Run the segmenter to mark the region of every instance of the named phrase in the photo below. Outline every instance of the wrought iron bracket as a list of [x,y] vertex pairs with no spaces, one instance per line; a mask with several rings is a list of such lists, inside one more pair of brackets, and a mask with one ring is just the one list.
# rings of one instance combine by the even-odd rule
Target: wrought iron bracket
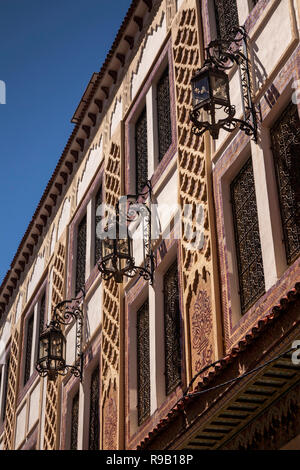
[[[245,132],[247,136],[252,136],[253,140],[257,143],[257,111],[252,99],[252,91],[250,71],[248,47],[248,36],[244,26],[240,26],[231,30],[230,38],[224,39],[218,39],[211,41],[205,49],[205,58],[204,66],[208,64],[213,65],[222,70],[230,70],[234,65],[238,66],[241,88],[243,116],[243,120],[235,118],[235,106],[231,105],[224,109],[228,117],[219,121],[219,127],[229,132],[233,132],[238,127]],[[191,112],[191,119],[193,123],[193,133],[200,135],[209,129],[209,122],[199,122],[199,112],[196,110]]]
[[83,355],[82,351],[83,329],[84,316],[81,304],[85,297],[85,292],[84,288],[81,288],[78,295],[74,298],[68,300],[64,300],[58,303],[54,308],[52,321],[65,326],[69,324],[74,320],[76,321],[76,333],[75,356],[75,363],[72,365],[65,365],[65,369],[62,371],[58,371],[58,375],[66,375],[70,371],[75,377],[79,377],[81,382],[83,377]]
[[[138,274],[153,285],[153,275],[155,267],[155,257],[152,250],[151,239],[151,210],[145,202],[148,197],[152,201],[152,188],[151,181],[147,181],[144,186],[144,192],[137,194],[131,194],[124,196],[125,205],[121,204],[119,200],[116,205],[116,214],[115,216],[118,223],[127,230],[130,223],[134,223],[135,219],[138,214],[143,212],[142,216],[143,232],[143,239],[144,261],[142,266],[135,266],[135,259],[132,257],[127,260],[127,265],[125,275],[130,278],[134,277]],[[107,267],[107,263],[111,263],[116,270],[117,271],[118,262],[119,260],[117,255],[115,255],[98,263],[98,268],[104,280],[108,280],[116,276],[115,272],[111,272]]]
[[[151,209],[145,204],[144,206],[147,213],[143,220],[143,225],[146,220],[146,224],[143,226],[144,244],[144,251],[145,253],[144,266],[133,266],[132,271],[128,272],[127,276],[131,278],[138,274],[146,280],[149,281],[150,285],[153,285],[153,278],[155,266],[155,257],[152,250],[151,239],[151,224],[152,226],[151,217]],[[127,221],[130,222],[133,215],[137,212],[134,208],[135,204],[140,204],[144,201],[149,197],[150,203],[152,202],[152,185],[149,179],[144,186],[145,190],[141,193],[133,195],[126,195],[127,200],[130,200],[129,205],[129,209],[127,213]]]

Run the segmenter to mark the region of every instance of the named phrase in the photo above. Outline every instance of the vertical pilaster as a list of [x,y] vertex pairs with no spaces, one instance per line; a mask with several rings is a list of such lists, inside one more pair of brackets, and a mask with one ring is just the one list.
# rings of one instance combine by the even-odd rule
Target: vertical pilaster
[[182,261],[181,272],[183,295],[183,315],[187,356],[187,383],[204,366],[213,361],[219,354],[216,338],[218,333],[216,314],[213,295],[214,293],[212,249],[212,228],[210,222],[211,217],[209,200],[210,196],[208,181],[210,177],[205,156],[204,138],[196,136],[191,132],[190,112],[192,108],[192,101],[190,81],[193,75],[201,64],[200,22],[198,17],[197,4],[194,0],[187,0],[172,25],[172,35],[176,97],[178,145],[179,201],[181,208],[181,227],[182,231],[181,242],[181,257]]

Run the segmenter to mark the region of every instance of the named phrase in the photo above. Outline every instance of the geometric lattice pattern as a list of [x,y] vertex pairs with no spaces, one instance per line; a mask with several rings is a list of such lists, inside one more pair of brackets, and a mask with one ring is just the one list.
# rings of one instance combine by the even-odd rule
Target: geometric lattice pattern
[[77,450],[78,440],[78,431],[79,411],[79,392],[77,392],[73,399],[72,403],[71,418],[71,438],[70,449],[73,450]]
[[99,396],[100,398],[99,391],[100,393],[99,386],[99,366],[97,366],[93,372],[91,378],[90,391],[90,395],[89,432],[89,445],[88,450],[98,450],[99,448],[100,429],[99,412]]
[[[57,412],[58,406],[58,395],[59,391],[58,384],[58,378],[54,381],[49,381],[48,379],[47,386],[46,396],[45,419],[44,446],[44,450],[55,450],[57,446],[57,438],[58,440],[57,432],[58,416]],[[55,258],[53,268],[52,298],[51,307],[51,312],[56,304],[63,300],[64,296],[64,286],[65,264],[65,255],[66,251],[63,244],[59,243],[58,249]]]
[[158,158],[160,162],[170,146],[172,142],[172,133],[170,109],[170,95],[169,72],[169,67],[167,67],[160,79],[157,85],[157,111],[158,133],[158,141],[159,153]]
[[95,266],[101,255],[101,241],[99,237],[97,235],[97,227],[99,223],[101,220],[100,212],[100,207],[102,203],[102,187],[101,185],[95,197],[95,211],[94,215],[95,219],[95,226],[94,230],[95,230],[94,234],[95,238],[94,262]]
[[230,34],[231,29],[239,26],[239,22],[237,6],[237,0],[214,0],[215,8],[215,14],[217,34],[218,38],[226,39]]
[[[109,393],[118,382],[120,353],[119,349],[120,345],[120,313],[119,286],[113,278],[107,281],[103,281],[103,310],[102,333],[101,364],[102,378],[101,376],[102,391],[103,426],[109,426],[113,430],[117,425],[117,412],[112,417],[110,413],[107,414],[107,407],[110,402],[108,399]],[[120,147],[112,142],[105,168],[105,203],[114,208],[121,194],[121,173],[120,175],[121,162]],[[108,448],[103,440],[103,449]]]
[[149,304],[148,300],[141,306],[137,312],[137,379],[138,409],[138,424],[141,425],[144,420],[150,415],[150,354],[149,309]]
[[77,232],[77,243],[76,264],[75,293],[77,294],[80,290],[80,289],[84,287],[85,283],[85,279],[86,257],[86,247],[87,225],[87,219],[86,214],[79,224]]
[[[187,315],[191,316],[192,305],[195,300],[197,293],[200,289],[207,292],[209,305],[210,301],[210,281],[207,272],[211,271],[210,245],[209,226],[207,204],[206,167],[203,153],[204,149],[204,143],[203,138],[194,135],[191,130],[190,112],[192,108],[192,102],[190,81],[200,65],[200,51],[197,31],[198,27],[196,9],[188,8],[182,11],[173,43],[173,49],[177,114],[178,156],[179,183],[182,229],[181,244],[184,310]],[[197,358],[199,367],[210,359],[211,351],[211,340],[207,337],[207,346],[201,352],[201,358]],[[198,249],[192,249],[191,241],[197,241]],[[184,211],[185,204],[189,206],[189,212]],[[199,316],[203,314],[200,309]],[[195,364],[196,357],[192,360]],[[197,234],[200,239],[196,240]]]
[[289,265],[295,260],[300,253],[300,161],[299,157],[300,153],[300,123],[297,106],[296,104],[290,103],[280,118],[271,130],[272,147],[276,172],[281,214],[287,261]]
[[166,389],[167,396],[181,381],[181,356],[180,333],[180,317],[179,300],[178,277],[178,272],[177,261],[165,272],[163,284],[164,286],[164,316],[165,338],[165,367]]
[[136,123],[135,128],[135,157],[136,169],[136,194],[141,193],[148,179],[148,160],[147,137],[147,118],[146,105],[140,115]]
[[249,308],[265,291],[264,276],[261,247],[258,220],[252,161],[251,156],[230,185],[236,246],[237,260],[239,277],[241,308],[241,312],[245,313]]
[[[103,303],[103,317],[102,340],[102,373],[105,378],[109,367],[113,370],[117,372],[119,365],[119,306],[119,288],[117,283],[112,279],[104,282]],[[115,207],[120,194],[120,150],[119,146],[112,144],[105,172],[105,190],[106,204]]]
[[8,382],[6,398],[5,422],[4,435],[4,444],[3,446],[4,450],[12,450],[14,446],[14,425],[16,409],[18,382],[17,384],[18,366],[19,346],[20,334],[16,328],[13,334],[10,356],[8,375]]

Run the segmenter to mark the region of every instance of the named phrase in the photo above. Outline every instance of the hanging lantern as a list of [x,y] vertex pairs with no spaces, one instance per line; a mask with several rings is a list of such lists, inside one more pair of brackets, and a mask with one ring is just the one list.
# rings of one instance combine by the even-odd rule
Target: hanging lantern
[[[232,30],[232,37],[225,39],[212,40],[205,49],[206,57],[203,67],[196,72],[195,76],[191,79],[192,97],[192,110],[190,116],[193,125],[192,130],[194,134],[201,135],[208,129],[213,139],[218,139],[220,128],[232,133],[238,127],[257,142],[257,124],[256,111],[252,99],[251,85],[247,41],[248,37],[244,27],[239,27]],[[239,71],[241,90],[241,96],[243,115],[243,119],[239,119],[235,118],[235,106],[230,103],[229,80],[228,74],[224,71],[231,69],[233,65],[237,65]],[[243,51],[240,50],[242,44]]]
[[49,325],[42,333],[39,339],[39,353],[36,368],[40,375],[44,377],[48,375],[49,380],[54,380],[60,372],[64,371],[66,366],[66,340],[58,323],[54,320],[52,320]]
[[98,263],[98,268],[105,280],[110,279],[112,276],[118,284],[123,282],[123,276],[134,268],[134,260],[132,256],[132,241],[129,235],[127,226],[120,231],[120,221],[119,206],[117,203],[116,210],[116,215],[115,219],[111,220],[103,232],[100,239],[100,259]]
[[[141,196],[144,197],[151,193],[151,185],[147,182],[148,192],[138,195],[129,195],[122,198],[122,202],[125,202],[120,211],[119,201],[116,205],[115,216],[111,218],[104,229],[100,232],[100,258],[98,262],[98,268],[103,278],[107,280],[113,277],[117,283],[122,283],[124,276],[133,277],[138,273],[147,280],[153,281],[153,274],[154,268],[153,255],[151,247],[151,211],[145,202],[139,203],[137,202]],[[139,221],[142,225],[143,241],[143,259],[141,265],[136,266],[133,254],[132,224],[134,225],[133,218],[138,214]]]
[[[82,345],[83,315],[83,311],[80,305],[85,296],[85,292],[82,288],[77,298],[60,301],[54,308],[52,319],[45,329],[41,334],[39,338],[39,343],[38,358],[36,364],[36,369],[41,377],[48,376],[49,380],[54,381],[58,375],[66,375],[69,370],[75,377],[79,377],[82,381],[83,362]],[[74,319],[76,322],[76,333],[75,356],[74,364],[70,365],[66,365],[66,339],[60,325],[69,325]]]
[[195,127],[195,133],[201,134],[208,130],[214,139],[218,138],[220,128],[234,116],[235,112],[235,108],[230,104],[229,83],[228,75],[224,71],[208,64],[198,71],[191,81],[192,91],[192,99],[193,109],[191,115],[191,119]]

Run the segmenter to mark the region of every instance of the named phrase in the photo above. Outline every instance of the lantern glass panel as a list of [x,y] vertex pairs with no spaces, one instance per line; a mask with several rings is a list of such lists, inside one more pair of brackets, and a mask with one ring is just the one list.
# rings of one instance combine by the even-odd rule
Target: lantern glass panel
[[224,76],[220,76],[212,75],[211,78],[211,84],[212,88],[213,96],[215,99],[223,101],[224,103],[229,105],[228,86],[228,78],[226,74]]
[[210,98],[209,85],[209,77],[207,72],[206,74],[200,75],[196,77],[195,78],[192,82],[193,107],[195,107],[200,106]]
[[39,347],[39,359],[42,359],[47,357],[48,356],[49,348],[49,335],[48,335],[40,338]]
[[50,354],[51,358],[63,358],[64,350],[64,338],[62,333],[60,332],[52,332],[51,339],[51,349]]
[[108,238],[101,240],[101,249],[102,259],[106,259],[110,257],[114,254],[115,242],[115,240]]
[[130,256],[130,247],[129,238],[125,238],[127,239],[121,239],[117,240],[117,244],[118,248],[117,253],[118,256],[123,257],[125,256],[126,258]]

